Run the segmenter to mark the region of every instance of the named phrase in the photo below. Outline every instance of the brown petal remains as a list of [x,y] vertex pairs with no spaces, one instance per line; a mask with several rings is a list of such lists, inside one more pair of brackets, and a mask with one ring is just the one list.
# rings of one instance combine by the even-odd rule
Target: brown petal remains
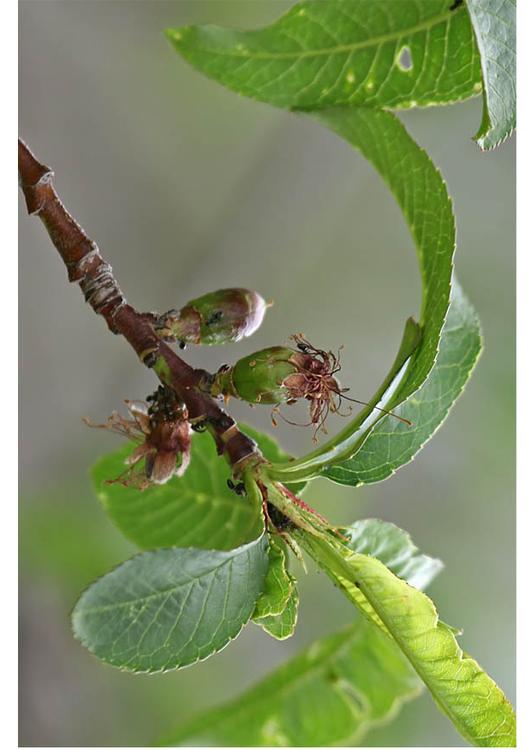
[[176,466],[176,453],[167,451],[158,451],[155,457],[151,473],[148,478],[156,484],[165,484],[174,474]]

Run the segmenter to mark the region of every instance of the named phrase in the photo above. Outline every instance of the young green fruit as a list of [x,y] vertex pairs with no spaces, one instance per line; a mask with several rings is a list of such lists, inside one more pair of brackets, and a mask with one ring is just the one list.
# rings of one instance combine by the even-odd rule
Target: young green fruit
[[329,411],[338,412],[340,407],[342,390],[334,375],[340,368],[338,359],[334,354],[315,348],[301,336],[294,336],[298,349],[277,346],[264,349],[241,359],[232,367],[224,366],[216,373],[211,390],[212,394],[238,398],[253,404],[271,404],[276,406],[282,403],[292,404],[301,398],[310,401],[310,424],[315,426],[317,432],[323,425]]
[[[292,337],[298,349],[278,346],[264,349],[241,359],[233,366],[223,365],[208,384],[213,396],[235,397],[253,404],[273,404],[272,421],[276,425],[274,414],[280,414],[278,406],[283,403],[292,404],[301,399],[309,400],[309,424],[300,426],[314,426],[314,441],[319,430],[326,433],[325,422],[329,412],[347,416],[351,413],[350,407],[346,414],[340,411],[343,399],[368,406],[366,402],[343,395],[350,389],[341,387],[335,375],[341,368],[339,355],[316,348],[299,334]],[[389,411],[373,406],[377,410],[395,417],[410,426],[410,421]],[[294,424],[282,416],[287,423]]]
[[183,345],[188,344],[219,345],[238,341],[253,334],[261,326],[268,304],[257,292],[241,288],[233,288],[214,291],[191,301],[179,310],[171,310],[159,317],[155,325],[159,335],[168,341],[178,341]]
[[223,366],[216,374],[212,391],[213,395],[233,396],[251,403],[277,404],[301,397],[298,393],[294,394],[291,377],[297,378],[299,373],[298,361],[300,353],[286,347],[276,346],[267,348],[242,358],[233,367]]

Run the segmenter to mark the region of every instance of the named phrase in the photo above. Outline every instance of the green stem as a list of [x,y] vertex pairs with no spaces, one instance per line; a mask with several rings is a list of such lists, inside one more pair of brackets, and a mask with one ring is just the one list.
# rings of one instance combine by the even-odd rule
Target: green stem
[[310,535],[325,539],[328,538],[328,533],[329,527],[326,521],[320,517],[307,506],[303,503],[297,504],[275,484],[267,483],[267,500],[279,510],[284,515],[290,519],[297,528],[302,529]]

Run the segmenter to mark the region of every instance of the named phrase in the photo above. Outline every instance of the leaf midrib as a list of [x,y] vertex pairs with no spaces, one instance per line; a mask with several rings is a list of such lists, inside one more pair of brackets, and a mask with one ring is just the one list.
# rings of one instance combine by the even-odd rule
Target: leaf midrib
[[91,613],[120,608],[134,604],[141,603],[163,596],[166,594],[175,592],[187,586],[192,586],[202,579],[208,576],[214,575],[227,564],[232,562],[237,555],[232,555],[220,564],[210,569],[205,571],[198,576],[189,580],[152,593],[144,596],[115,603],[83,608],[79,609],[84,613]]
[[[308,50],[284,52],[246,51],[231,50],[226,52],[221,50],[203,49],[195,47],[194,51],[208,54],[245,59],[296,59],[338,54],[346,52],[354,52],[382,44],[386,42],[399,40],[402,36],[408,36],[436,26],[441,23],[446,22],[452,17],[456,17],[463,11],[459,9],[455,11],[447,11],[410,27],[395,32],[391,32],[370,38],[365,41],[314,50]],[[181,31],[170,29],[172,39],[181,46],[185,46],[185,40],[181,35]],[[189,29],[194,27],[184,27]]]
[[[383,622],[415,671],[424,683],[436,702],[468,741],[472,744],[476,744],[477,737],[469,732],[467,727],[463,724],[461,715],[456,714],[448,704],[446,693],[442,695],[433,687],[432,673],[424,664],[423,660],[418,658],[417,653],[410,648],[408,640],[403,637],[399,629],[389,623],[390,618],[386,616],[387,608],[381,606],[379,601],[374,604],[369,598],[369,602]],[[436,631],[441,623],[438,613],[431,599],[423,592],[417,590],[419,594],[427,599],[433,610],[434,622],[430,629]],[[455,638],[458,654],[450,657],[445,656],[444,659],[450,661],[456,660],[461,661],[469,660],[474,661],[469,655],[464,652]],[[359,582],[362,592],[365,587],[363,577],[365,571],[361,571]],[[365,557],[371,557],[354,551],[354,556]],[[363,569],[363,560],[360,565]],[[385,569],[386,566],[381,563]]]
[[[203,490],[184,489],[175,494],[168,504],[162,492],[156,500],[164,500],[165,505],[161,505],[157,508],[149,511],[146,515],[153,515],[161,510],[166,510],[170,504],[178,504],[180,507],[186,500],[193,501],[200,497],[204,497],[205,501],[205,506],[208,502],[212,507],[227,507],[231,509],[234,507],[234,500],[221,494],[210,494]],[[117,500],[102,492],[99,496],[100,500],[106,509],[111,511],[116,509],[117,505],[121,513],[136,504],[127,497],[121,498]],[[252,506],[243,504],[238,506],[238,511],[242,510],[245,513],[252,512]],[[140,495],[139,501],[136,505],[142,510],[144,510],[146,503]],[[191,504],[191,502],[183,508],[177,508],[178,511],[188,510]],[[137,508],[134,508],[130,515],[134,517],[138,512]],[[195,510],[199,509],[202,504],[200,501],[195,503],[196,507]]]
[[[396,575],[386,567],[378,558],[346,548],[350,554],[350,558],[344,558],[336,549],[332,552],[339,565],[339,569],[343,571],[346,580],[359,587],[362,594],[384,625],[391,638],[395,641],[410,663],[436,700],[441,702],[443,709],[448,716],[452,718],[452,714],[445,701],[441,701],[440,696],[435,693],[423,667],[419,664],[415,653],[409,648],[408,644],[390,621],[386,607],[382,607],[380,601],[373,602],[374,597],[367,594],[366,582],[367,578],[366,561],[370,564],[378,563],[393,576]],[[438,615],[432,602],[435,619],[434,629],[436,629],[439,621]],[[336,577],[336,572],[329,566],[328,571]],[[431,601],[423,592],[417,591],[420,595]],[[353,579],[352,573],[356,570],[358,571]]]

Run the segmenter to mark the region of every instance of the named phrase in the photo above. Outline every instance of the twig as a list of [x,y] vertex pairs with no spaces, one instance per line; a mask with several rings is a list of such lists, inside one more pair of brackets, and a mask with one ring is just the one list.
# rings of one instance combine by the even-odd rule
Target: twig
[[70,281],[78,283],[87,302],[95,312],[103,317],[112,333],[123,335],[147,367],[154,369],[161,381],[173,388],[180,399],[185,403],[192,421],[206,420],[208,428],[214,437],[219,453],[226,456],[236,473],[252,458],[260,461],[261,455],[255,442],[241,432],[232,418],[206,393],[201,390],[201,383],[209,373],[191,367],[157,336],[152,325],[153,314],[139,312],[127,302],[113,274],[112,268],[101,255],[98,246],[86,234],[65,208],[54,189],[52,170],[37,161],[27,146],[19,138],[19,165],[20,183],[29,214],[38,216],[44,224],[53,243],[65,263]]

